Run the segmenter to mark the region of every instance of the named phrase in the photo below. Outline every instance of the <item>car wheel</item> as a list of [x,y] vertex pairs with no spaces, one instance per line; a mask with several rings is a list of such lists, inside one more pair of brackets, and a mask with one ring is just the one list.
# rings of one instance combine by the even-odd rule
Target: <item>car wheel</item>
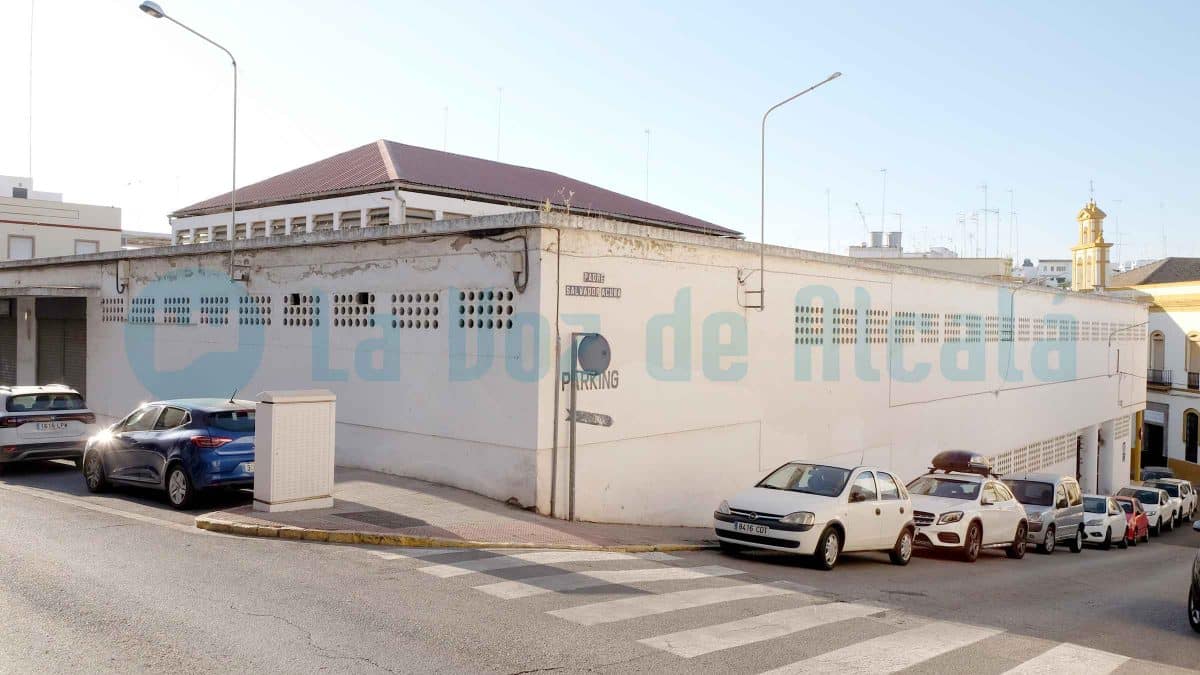
[[814,552],[813,560],[817,568],[828,571],[833,569],[837,562],[840,552],[840,537],[838,531],[831,527],[825,530],[821,535],[816,549]]
[[177,509],[185,509],[190,505],[194,498],[195,489],[190,478],[185,470],[179,465],[174,465],[169,472],[167,479],[167,494],[170,504]]
[[1174,531],[1174,518],[1172,515],[1167,521],[1164,526],[1166,529],[1166,531]]
[[1143,544],[1144,543],[1149,543],[1150,539],[1150,530],[1148,526],[1145,532],[1142,537]]
[[1038,547],[1038,551],[1043,554],[1052,554],[1056,546],[1056,534],[1054,526],[1049,526],[1042,542]]
[[1162,531],[1162,523],[1161,518],[1156,522],[1156,524],[1150,527],[1148,532],[1148,536],[1150,535],[1159,536]]
[[1122,535],[1121,539],[1118,543],[1118,548],[1122,549],[1126,549],[1130,544],[1131,540],[1128,536],[1128,528]]
[[98,452],[92,452],[87,456],[82,470],[88,492],[99,493],[107,490],[108,484],[101,459]]
[[913,547],[913,532],[906,527],[900,534],[894,547],[889,553],[890,560],[893,564],[903,566],[908,564],[911,559]]
[[731,554],[741,552],[744,548],[743,546],[733,543],[720,540],[719,543],[719,547],[722,552],[729,553]]
[[1082,528],[1078,528],[1074,537],[1069,546],[1069,550],[1074,553],[1079,553],[1083,550],[1084,544],[1084,536]]
[[969,526],[963,548],[961,554],[962,559],[966,562],[975,562],[979,555],[982,544],[982,528],[976,521]]
[[1188,612],[1189,623],[1194,631],[1200,633],[1200,596],[1200,587],[1193,581],[1189,591]]
[[1027,529],[1025,524],[1020,524],[1018,528],[1012,544],[1006,550],[1006,555],[1010,558],[1015,559],[1019,559],[1023,558],[1026,552],[1027,544]]
[[1102,550],[1107,550],[1111,549],[1112,545],[1112,531],[1110,527],[1106,531],[1106,536],[1101,546]]

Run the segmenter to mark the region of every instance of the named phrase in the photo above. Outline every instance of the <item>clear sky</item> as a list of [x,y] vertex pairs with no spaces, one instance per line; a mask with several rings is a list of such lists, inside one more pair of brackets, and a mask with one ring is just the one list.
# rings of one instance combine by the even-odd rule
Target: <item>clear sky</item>
[[[759,121],[766,107],[838,70],[845,76],[773,113],[767,131],[767,241],[826,250],[828,193],[835,253],[866,236],[854,203],[860,203],[871,229],[903,227],[908,244],[964,246],[957,214],[983,210],[986,182],[991,219],[988,254],[995,254],[998,217],[1001,255],[1010,253],[1010,202],[1017,213],[1021,257],[1065,257],[1076,236],[1074,215],[1087,199],[1090,179],[1122,258],[1200,255],[1200,236],[1191,215],[1198,180],[1196,115],[1200,60],[1194,37],[1200,2],[1052,2],[413,2],[162,0],[166,11],[233,50],[240,65],[239,183],[245,184],[380,138],[491,158],[502,160],[552,170],[641,198],[646,190],[646,132],[650,128],[649,200],[759,237]],[[6,0],[0,3],[0,60],[7,78],[0,92],[0,174],[28,174],[29,7],[33,6],[33,172],[37,189],[61,192],[70,200],[122,206],[127,229],[166,229],[165,213],[229,188],[231,68],[223,54],[171,24],[140,13],[135,0]]]

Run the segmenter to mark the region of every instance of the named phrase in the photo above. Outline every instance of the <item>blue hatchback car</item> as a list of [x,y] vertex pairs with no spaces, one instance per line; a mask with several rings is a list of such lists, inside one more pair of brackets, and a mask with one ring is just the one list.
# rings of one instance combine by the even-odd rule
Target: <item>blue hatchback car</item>
[[253,487],[255,447],[255,405],[252,401],[212,399],[180,399],[145,403],[117,423],[90,438],[83,453],[82,471],[89,492],[101,492],[113,484],[156,487],[165,491],[171,506],[181,509],[188,507],[200,491],[220,487]]

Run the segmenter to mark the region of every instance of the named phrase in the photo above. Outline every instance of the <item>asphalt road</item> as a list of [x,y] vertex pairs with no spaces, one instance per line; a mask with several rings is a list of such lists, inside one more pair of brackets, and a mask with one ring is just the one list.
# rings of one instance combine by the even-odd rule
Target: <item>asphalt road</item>
[[[214,535],[189,527],[192,514],[172,512],[153,492],[87,496],[77,473],[63,465],[47,465],[0,476],[0,614],[6,621],[0,648],[0,672],[428,672],[633,671],[757,673],[781,668],[801,672],[948,672],[1001,673],[1022,665],[1037,671],[1134,673],[1200,667],[1200,636],[1190,630],[1184,613],[1188,572],[1200,535],[1184,528],[1129,550],[1035,553],[1018,562],[990,552],[974,564],[921,556],[904,569],[890,565],[882,555],[846,556],[833,573],[818,572],[787,556],[706,552],[642,556],[539,552],[382,550]],[[198,509],[216,508],[247,499],[234,493]]]

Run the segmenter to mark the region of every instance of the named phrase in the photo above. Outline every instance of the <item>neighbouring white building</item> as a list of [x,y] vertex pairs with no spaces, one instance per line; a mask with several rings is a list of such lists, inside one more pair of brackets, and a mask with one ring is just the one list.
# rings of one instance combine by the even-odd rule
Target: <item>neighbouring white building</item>
[[1149,300],[1149,345],[1147,380],[1147,404],[1143,420],[1143,445],[1141,460],[1142,466],[1170,466],[1178,476],[1200,482],[1200,458],[1197,451],[1200,438],[1200,258],[1169,257],[1115,276],[1111,281],[1113,292]]
[[[401,146],[399,152],[451,167],[437,179],[412,180],[421,167],[369,168],[393,151],[341,156],[244,190],[274,191],[271,220],[248,215],[250,238],[43,260],[0,263],[0,295],[11,307],[0,328],[17,337],[13,352],[0,349],[0,364],[15,363],[17,381],[38,381],[45,358],[37,337],[44,321],[72,320],[88,355],[81,382],[96,413],[113,418],[148,399],[320,387],[338,394],[337,463],[427,479],[526,504],[560,517],[627,523],[708,525],[714,505],[788,459],[881,463],[912,479],[940,449],[971,448],[993,457],[1000,471],[1046,470],[1079,474],[1086,490],[1112,490],[1128,481],[1135,415],[1145,407],[1146,304],[1105,295],[1072,293],[995,280],[746,242],[734,231],[553,174],[539,185],[524,168]],[[343,198],[338,189],[381,198],[399,192],[405,207],[431,197],[459,200],[436,220],[409,219],[387,203],[387,225],[326,205],[304,212],[315,201]],[[609,371],[579,381],[576,439],[568,425],[571,341],[584,332],[600,332],[613,346]],[[176,224],[195,242],[221,222],[217,201],[176,214]],[[254,235],[254,224],[303,218],[304,233]],[[510,212],[458,217],[478,202]],[[335,227],[309,231],[317,217],[336,212]],[[329,190],[332,175],[360,176]]]
[[870,241],[858,246],[849,246],[848,255],[852,258],[883,259],[894,263],[934,270],[966,275],[999,279],[1010,275],[1011,259],[998,257],[959,257],[957,253],[946,247],[937,246],[925,251],[908,251],[903,248],[901,231],[871,231]]
[[64,202],[62,194],[33,191],[31,178],[0,176],[0,241],[3,245],[0,256],[4,260],[20,260],[38,257],[64,256],[114,250],[122,248],[121,212],[119,208]]

